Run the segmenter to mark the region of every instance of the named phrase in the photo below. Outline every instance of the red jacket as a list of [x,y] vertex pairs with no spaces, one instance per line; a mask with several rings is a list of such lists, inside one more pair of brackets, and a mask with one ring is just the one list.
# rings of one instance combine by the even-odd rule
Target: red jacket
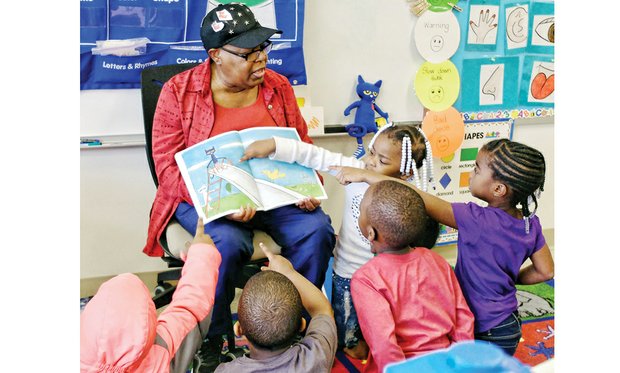
[[[173,77],[163,86],[155,113],[152,134],[152,144],[153,156],[159,184],[151,211],[146,245],[142,251],[150,256],[161,256],[165,254],[159,242],[159,238],[178,205],[182,201],[192,204],[191,198],[184,183],[174,158],[175,153],[210,137],[214,122],[214,106],[210,83],[211,75],[210,58],[206,62]],[[267,68],[261,88],[261,94],[272,117],[278,126],[295,127],[303,142],[312,143],[307,133],[307,126],[301,114],[291,85],[285,77]]]

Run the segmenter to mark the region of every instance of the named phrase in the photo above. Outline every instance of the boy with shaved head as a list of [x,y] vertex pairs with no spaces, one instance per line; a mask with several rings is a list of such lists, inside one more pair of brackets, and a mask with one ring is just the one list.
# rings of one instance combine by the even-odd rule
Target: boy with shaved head
[[427,215],[423,201],[416,191],[395,181],[383,181],[370,186],[366,192],[360,206],[359,229],[371,243],[371,251],[377,255],[354,273],[351,283],[352,298],[355,303],[362,332],[370,350],[366,372],[381,372],[388,363],[396,362],[449,346],[455,342],[473,339],[474,317],[465,300],[453,270],[444,258],[421,245],[433,243],[436,238],[437,230],[428,228],[438,224]]
[[[271,373],[284,372],[330,372],[334,361],[337,345],[336,327],[331,306],[328,300],[320,290],[294,269],[290,261],[280,255],[273,254],[261,243],[260,245],[269,260],[269,266],[261,268],[263,271],[251,277],[244,287],[238,305],[238,322],[234,324],[235,335],[245,335],[249,343],[250,351],[248,355],[220,365],[215,372],[253,373],[260,372]],[[306,328],[306,321],[301,315],[304,307],[312,318],[302,340],[297,341],[298,334]]]

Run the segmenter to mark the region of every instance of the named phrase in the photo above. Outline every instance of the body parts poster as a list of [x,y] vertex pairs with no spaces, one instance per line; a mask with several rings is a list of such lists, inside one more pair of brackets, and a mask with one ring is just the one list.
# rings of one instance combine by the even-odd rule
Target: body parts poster
[[462,113],[465,120],[509,118],[511,119],[549,116],[554,114],[553,94],[555,77],[553,70],[555,33],[554,16],[554,2],[544,0],[534,1],[512,0],[503,1],[491,0],[471,0],[462,6],[463,12],[450,11],[457,17],[461,33],[461,42],[457,51],[450,59],[461,74],[461,91],[453,106]]
[[[146,67],[162,65],[203,62],[208,57],[202,45],[200,34],[201,21],[208,11],[220,3],[231,3],[227,0],[146,1],[142,0],[92,0],[80,2],[80,89],[101,89],[140,88],[140,72]],[[250,0],[242,2],[250,7],[262,25],[277,28],[283,31],[282,35],[277,34],[271,39],[274,45],[268,57],[267,67],[287,77],[292,85],[306,84],[306,76],[303,51],[304,0]],[[92,49],[97,47],[97,42],[126,41],[147,37],[148,43],[144,51],[137,55],[99,54],[93,55]]]
[[[450,155],[434,158],[435,181],[437,189],[435,195],[450,202],[475,202],[481,204],[485,203],[473,197],[469,190],[469,176],[475,165],[475,160],[479,150],[487,142],[500,138],[512,139],[513,119],[508,119],[497,120],[465,121],[465,128],[462,146]],[[456,242],[458,231],[449,227],[442,226],[437,244],[447,244]]]

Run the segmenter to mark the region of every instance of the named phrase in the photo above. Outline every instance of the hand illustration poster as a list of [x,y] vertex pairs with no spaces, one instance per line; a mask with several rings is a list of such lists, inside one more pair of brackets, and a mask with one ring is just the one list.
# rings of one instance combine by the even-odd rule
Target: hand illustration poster
[[477,51],[495,51],[498,37],[498,24],[500,19],[499,8],[499,3],[497,0],[493,1],[483,1],[471,0],[469,10],[469,17],[466,44],[466,50]]

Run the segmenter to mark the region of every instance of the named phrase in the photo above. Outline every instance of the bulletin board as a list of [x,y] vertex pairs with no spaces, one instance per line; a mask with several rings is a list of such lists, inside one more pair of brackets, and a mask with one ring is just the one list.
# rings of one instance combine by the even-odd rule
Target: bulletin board
[[[136,88],[140,88],[140,73],[145,67],[163,65],[202,62],[208,57],[202,45],[200,37],[200,25],[205,14],[219,4],[233,2],[229,0],[161,0],[157,1],[141,0],[81,0],[80,5],[80,86],[81,90]],[[250,7],[262,26],[283,30],[282,35],[277,34],[272,37],[273,47],[267,62],[268,67],[287,77],[292,85],[307,84],[303,50],[304,0],[251,0],[243,2]],[[93,48],[98,48],[101,44],[112,45],[110,41],[136,42],[143,38],[149,39],[144,48],[135,48],[135,54],[132,50],[116,48],[113,54],[93,54]]]
[[[451,105],[461,112],[465,120],[477,119],[526,118],[552,116],[554,112],[554,66],[555,22],[553,2],[529,1],[472,0],[456,2],[461,11],[451,9],[447,11],[455,15],[459,26],[460,44],[449,60],[458,71],[460,87],[457,100]],[[418,22],[426,22],[430,10],[419,15]],[[432,30],[427,35],[440,35],[443,33]],[[442,1],[431,1],[431,3],[442,3]]]

